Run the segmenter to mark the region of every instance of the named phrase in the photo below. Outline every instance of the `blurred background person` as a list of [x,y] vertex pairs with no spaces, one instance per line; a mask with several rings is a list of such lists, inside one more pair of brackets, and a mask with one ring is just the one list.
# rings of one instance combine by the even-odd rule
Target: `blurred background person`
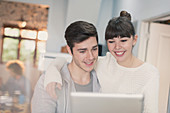
[[6,68],[8,72],[9,70],[10,75],[9,79],[7,81],[3,86],[3,90],[8,92],[10,96],[12,96],[17,93],[17,94],[21,94],[25,96],[25,98],[26,96],[29,101],[31,97],[31,87],[30,82],[24,75],[23,77],[24,73],[24,69],[25,69],[23,62],[22,62],[18,60],[12,60],[8,62],[7,61]]

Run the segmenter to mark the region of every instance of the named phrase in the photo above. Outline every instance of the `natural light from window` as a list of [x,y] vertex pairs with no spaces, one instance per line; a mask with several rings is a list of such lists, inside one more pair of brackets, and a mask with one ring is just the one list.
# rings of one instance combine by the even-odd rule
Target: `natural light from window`
[[38,34],[38,39],[41,40],[47,40],[48,36],[47,32],[45,31],[39,31]]
[[4,35],[9,36],[13,36],[18,37],[19,35],[19,29],[15,28],[8,28],[8,27],[4,29]]
[[36,39],[37,31],[33,30],[21,30],[21,37],[33,39]]
[[33,61],[35,58],[36,62],[39,58],[39,56],[41,53],[45,53],[46,45],[46,40],[48,39],[48,35],[47,31],[42,31],[27,29],[14,28],[10,27],[5,27],[4,30],[4,36],[3,41],[4,39],[3,48],[2,61],[6,61],[4,62],[18,58],[22,61],[29,59]]

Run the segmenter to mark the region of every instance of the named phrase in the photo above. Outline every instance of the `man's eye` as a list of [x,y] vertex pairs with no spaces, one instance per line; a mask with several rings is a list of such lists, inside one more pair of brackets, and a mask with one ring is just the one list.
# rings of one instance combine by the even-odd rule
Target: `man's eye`
[[99,48],[93,48],[94,51],[98,49]]
[[85,53],[85,51],[78,51],[81,53]]
[[114,43],[114,41],[108,41],[108,43]]
[[121,40],[121,42],[126,42],[128,40]]

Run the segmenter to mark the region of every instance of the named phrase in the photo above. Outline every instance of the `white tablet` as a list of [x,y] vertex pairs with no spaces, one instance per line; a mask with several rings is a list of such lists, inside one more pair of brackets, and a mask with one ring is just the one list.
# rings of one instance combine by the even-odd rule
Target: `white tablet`
[[142,113],[143,109],[143,95],[141,94],[115,94],[97,93],[71,93],[71,109],[72,113]]

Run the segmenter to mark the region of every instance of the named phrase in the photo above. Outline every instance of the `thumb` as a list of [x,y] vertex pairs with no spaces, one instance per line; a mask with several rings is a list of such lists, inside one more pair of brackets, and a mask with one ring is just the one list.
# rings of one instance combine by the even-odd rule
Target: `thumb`
[[61,89],[61,84],[59,83],[57,83],[57,87],[60,91]]

